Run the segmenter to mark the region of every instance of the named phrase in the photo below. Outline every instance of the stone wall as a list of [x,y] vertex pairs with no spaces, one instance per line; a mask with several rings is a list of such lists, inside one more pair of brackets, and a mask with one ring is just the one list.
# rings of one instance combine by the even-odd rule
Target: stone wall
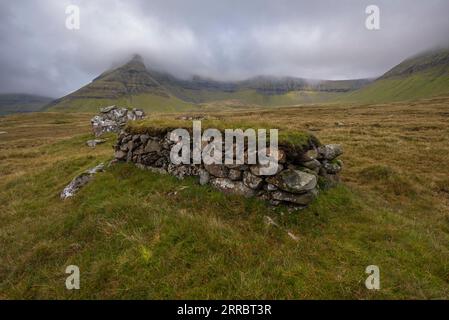
[[197,176],[201,185],[210,184],[223,192],[239,194],[248,197],[259,197],[268,201],[274,205],[283,203],[299,207],[305,207],[315,199],[321,190],[334,186],[339,180],[339,173],[342,167],[342,162],[336,158],[342,154],[342,147],[336,144],[324,145],[317,144],[316,139],[310,141],[307,146],[303,147],[301,152],[280,146],[278,156],[279,167],[277,175],[263,176],[260,172],[261,164],[251,165],[173,165],[170,160],[170,150],[174,143],[169,140],[169,132],[161,133],[157,136],[148,134],[134,134],[122,130],[115,146],[115,161],[124,161],[134,163],[140,168],[162,173],[167,173],[182,179],[186,176]]

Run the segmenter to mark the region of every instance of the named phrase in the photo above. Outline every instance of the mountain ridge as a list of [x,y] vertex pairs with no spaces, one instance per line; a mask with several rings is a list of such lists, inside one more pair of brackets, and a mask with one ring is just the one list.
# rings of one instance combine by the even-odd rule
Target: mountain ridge
[[88,111],[106,104],[119,104],[138,107],[150,111],[175,111],[196,108],[201,104],[217,101],[234,101],[238,104],[247,105],[287,105],[328,100],[339,94],[355,90],[369,83],[370,79],[342,80],[311,80],[302,78],[288,77],[259,76],[239,81],[221,81],[195,76],[190,79],[180,79],[166,72],[157,71],[146,67],[142,57],[135,54],[130,61],[118,67],[105,71],[85,86],[76,91],[54,101],[47,106],[47,110],[70,111]]
[[371,103],[378,103],[402,101],[414,100],[442,96],[449,96],[449,48],[440,48],[423,52],[406,59],[386,72],[380,77],[370,84],[339,99],[340,102]]
[[196,76],[186,79],[180,79],[167,72],[157,71],[146,66],[141,56],[135,54],[132,59],[123,65],[104,72],[94,79],[89,84],[70,94],[54,101],[47,106],[47,110],[60,111],[93,111],[104,105],[117,104],[142,108],[148,112],[182,111],[201,108],[208,104],[217,104],[239,106],[276,106],[331,102],[348,102],[373,103],[417,99],[449,94],[449,49],[438,49],[424,52],[406,59],[376,79],[332,80],[316,80],[294,77],[258,76],[238,81],[222,81]]

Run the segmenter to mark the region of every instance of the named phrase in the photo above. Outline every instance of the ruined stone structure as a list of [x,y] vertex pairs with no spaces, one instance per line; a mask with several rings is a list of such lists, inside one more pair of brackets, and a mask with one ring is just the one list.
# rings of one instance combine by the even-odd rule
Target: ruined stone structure
[[342,167],[342,161],[337,159],[342,153],[342,146],[335,144],[321,145],[315,137],[300,146],[293,146],[279,142],[278,161],[279,165],[277,174],[270,176],[265,176],[260,173],[261,164],[249,165],[225,165],[203,165],[174,165],[170,160],[170,151],[174,143],[170,139],[170,130],[140,130],[138,134],[128,128],[120,133],[115,148],[115,161],[135,163],[139,168],[161,173],[167,173],[182,179],[187,176],[197,176],[200,184],[209,184],[226,193],[233,193],[249,197],[258,197],[266,200],[275,205],[283,203],[298,207],[304,207],[310,204],[318,195],[321,190],[334,186],[339,180],[339,173]]

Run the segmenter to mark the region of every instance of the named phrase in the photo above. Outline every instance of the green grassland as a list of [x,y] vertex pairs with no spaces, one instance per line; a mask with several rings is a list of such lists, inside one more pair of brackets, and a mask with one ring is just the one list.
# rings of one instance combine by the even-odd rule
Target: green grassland
[[342,93],[336,92],[330,92],[311,90],[292,91],[280,94],[267,94],[251,89],[243,89],[230,92],[214,90],[198,90],[176,89],[176,94],[188,101],[193,101],[197,103],[207,103],[223,101],[234,101],[243,105],[255,105],[272,107],[273,106],[281,106],[311,103],[315,103],[328,101],[342,95]]
[[369,85],[357,91],[349,93],[336,100],[342,102],[373,103],[381,103],[399,101],[411,101],[423,98],[429,98],[437,96],[449,96],[449,75],[440,76],[434,76],[434,72],[427,72],[423,73],[419,73],[403,78],[394,78],[380,79]]
[[[58,194],[74,176],[98,164],[112,159],[115,135],[107,135],[107,143],[92,149],[84,145],[92,137],[89,126],[90,113],[42,113],[0,118],[0,153],[0,299],[105,299],[212,299],[216,298],[271,299],[301,299],[324,298],[362,299],[449,298],[449,170],[447,165],[449,152],[449,100],[435,99],[412,104],[391,104],[364,106],[322,105],[302,108],[250,109],[239,112],[214,112],[209,117],[231,123],[264,122],[274,128],[278,127],[301,132],[311,129],[323,143],[342,143],[344,147],[342,185],[324,193],[306,210],[291,213],[284,207],[273,209],[261,200],[223,194],[208,186],[200,186],[194,178],[179,180],[173,177],[140,170],[128,163],[109,166],[71,200],[61,201]],[[65,267],[72,264],[79,265],[81,273],[81,291],[65,290]],[[381,268],[381,291],[370,291],[365,288],[365,267],[375,264]],[[267,225],[266,215],[276,221],[280,228]],[[180,114],[154,114],[156,118],[167,119]],[[296,241],[287,235],[287,230],[296,236]]]
[[92,98],[81,98],[77,99],[63,100],[57,104],[48,108],[47,111],[53,112],[55,111],[62,112],[97,112],[101,106],[102,107],[112,105],[117,105],[121,107],[129,107],[140,108],[149,113],[154,112],[171,112],[180,111],[197,110],[199,107],[191,103],[185,102],[173,96],[161,96],[153,94],[140,94],[135,96],[126,96],[115,98],[102,99]]
[[310,91],[295,91],[282,94],[266,94],[260,93],[255,90],[242,90],[234,92],[223,92],[215,91],[199,90],[194,92],[188,92],[189,95],[198,94],[198,103],[184,101],[177,97],[172,95],[164,96],[153,94],[141,94],[107,99],[103,98],[84,97],[67,99],[59,102],[55,105],[49,107],[46,111],[81,112],[96,112],[101,106],[116,105],[126,107],[131,107],[140,108],[149,113],[158,112],[179,112],[188,111],[215,110],[233,107],[239,107],[264,106],[269,107],[291,105],[306,103],[327,101],[342,95],[339,93]]

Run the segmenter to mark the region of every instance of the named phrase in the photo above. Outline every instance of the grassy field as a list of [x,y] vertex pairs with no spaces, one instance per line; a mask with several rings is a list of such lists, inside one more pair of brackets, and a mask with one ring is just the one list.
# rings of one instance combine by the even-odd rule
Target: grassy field
[[[290,213],[285,208],[273,209],[261,201],[223,194],[211,188],[199,186],[194,179],[183,180],[139,170],[131,165],[117,164],[101,173],[73,199],[61,202],[58,194],[75,175],[99,163],[112,159],[113,135],[107,136],[108,142],[92,150],[84,144],[91,136],[89,125],[90,114],[50,113],[16,115],[0,118],[0,298],[62,299],[99,298],[175,299],[188,298],[309,299],[313,298],[396,299],[413,298],[420,299],[449,298],[449,98],[440,98],[415,102],[358,106],[326,105],[219,112],[210,116],[229,121],[258,121],[295,130],[310,129],[323,143],[341,143],[345,149],[342,185],[325,193],[307,210]],[[65,290],[65,267],[71,264],[79,265],[81,272],[81,291]],[[381,291],[371,291],[364,287],[367,265],[378,265],[381,273]],[[266,224],[266,215],[277,221],[281,229]],[[159,114],[158,118],[171,118],[174,114]],[[297,241],[288,236],[286,230],[296,235]]]
[[140,108],[148,112],[168,112],[194,110],[199,108],[198,106],[181,100],[173,96],[169,96],[165,97],[152,94],[139,94],[141,95],[125,96],[114,99],[103,99],[85,98],[70,100],[63,100],[57,104],[48,108],[47,111],[52,112],[71,112],[75,113],[82,112],[95,112],[101,107],[113,105],[117,105],[125,107],[131,107]]

